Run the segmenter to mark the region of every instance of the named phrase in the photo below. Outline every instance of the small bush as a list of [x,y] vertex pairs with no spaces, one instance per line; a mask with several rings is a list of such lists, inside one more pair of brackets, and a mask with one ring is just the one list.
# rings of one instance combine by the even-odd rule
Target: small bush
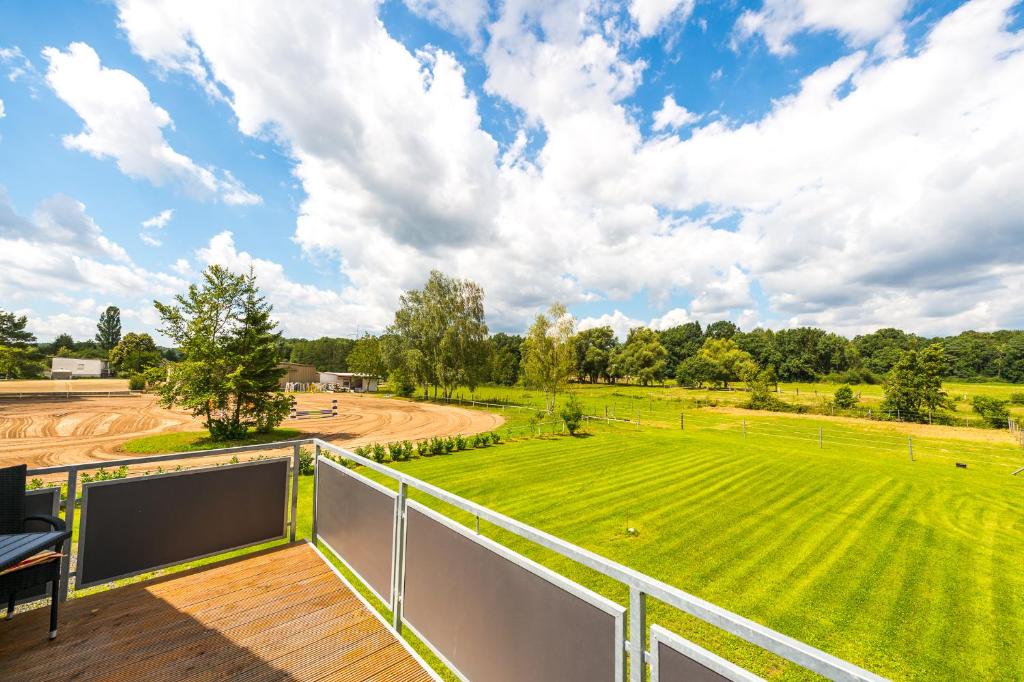
[[1016,392],[1009,395],[1009,403],[1016,405],[1024,405],[1024,392]]
[[570,435],[575,435],[581,428],[583,421],[583,407],[582,403],[574,393],[570,393],[566,401],[561,410],[560,415]]
[[1007,428],[1008,424],[1009,412],[1007,406],[1007,401],[979,395],[972,398],[972,406],[975,412],[979,414],[989,425],[995,428]]
[[416,444],[416,448],[417,454],[421,457],[425,457],[431,455],[430,449],[430,445],[429,441],[425,440],[421,440]]
[[402,461],[404,457],[404,450],[401,442],[387,443],[388,455],[392,461]]
[[445,453],[450,453],[455,450],[456,443],[453,437],[448,437],[444,439],[444,447]]
[[460,434],[455,436],[455,450],[460,451],[465,450],[467,446],[467,440],[464,436]]
[[844,409],[850,409],[854,407],[858,400],[852,389],[849,385],[842,385],[835,391],[834,398],[834,402],[837,408]]
[[[109,471],[102,467],[91,475],[87,472],[82,472],[82,484],[93,482],[127,478],[128,474],[128,468],[125,464],[112,471]],[[162,466],[158,469],[162,472]]]
[[481,438],[481,434],[475,434],[471,440],[472,447],[475,448],[486,447],[488,439]]
[[145,389],[146,385],[145,377],[141,374],[132,374],[128,380],[128,389],[135,391],[140,391]]
[[39,478],[32,478],[26,485],[26,490],[34,490],[42,488],[44,484],[43,480]]
[[490,432],[490,439],[493,444],[500,444],[501,440],[501,436],[496,432]]
[[387,451],[384,445],[375,442],[371,447],[371,456],[373,460],[379,463],[385,462],[387,458]]
[[313,455],[307,448],[300,448],[299,453],[299,470],[301,475],[313,475],[314,471],[314,466]]
[[446,453],[445,447],[445,443],[444,439],[437,437],[433,437],[430,442],[430,455],[442,455]]

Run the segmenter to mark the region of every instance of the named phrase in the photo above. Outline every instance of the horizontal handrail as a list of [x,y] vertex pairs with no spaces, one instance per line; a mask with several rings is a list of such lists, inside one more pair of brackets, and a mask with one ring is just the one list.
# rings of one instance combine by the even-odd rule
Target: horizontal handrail
[[760,647],[830,679],[846,682],[882,682],[884,678],[809,645],[757,623],[654,578],[440,488],[319,439],[312,439],[315,445],[386,476],[398,482],[479,517],[518,536],[551,550],[687,613]]
[[94,461],[30,469],[26,472],[30,475],[44,475],[92,469],[127,466],[185,459],[199,458],[264,450],[282,449],[299,445],[313,445],[315,439],[297,439],[299,440],[278,441],[270,443],[248,445],[214,449],[201,451],[188,451],[116,460],[102,461]]

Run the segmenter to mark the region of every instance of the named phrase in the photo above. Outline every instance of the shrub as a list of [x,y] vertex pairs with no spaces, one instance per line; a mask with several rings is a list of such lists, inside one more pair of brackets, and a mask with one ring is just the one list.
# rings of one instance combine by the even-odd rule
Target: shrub
[[979,395],[972,398],[972,406],[975,412],[979,414],[989,425],[995,428],[1007,428],[1008,424],[1009,412],[1007,406],[1007,401]]
[[43,480],[39,478],[32,478],[26,485],[26,490],[34,490],[42,488],[44,484]]
[[481,437],[481,434],[477,434],[472,437],[471,443],[473,448],[486,447],[488,439]]
[[583,408],[582,403],[574,393],[570,393],[566,401],[561,410],[560,415],[570,435],[574,435],[579,431],[583,421]]
[[130,390],[139,391],[144,390],[146,385],[145,377],[141,374],[132,374],[128,380],[128,386]]
[[451,453],[455,448],[456,444],[454,438],[450,437],[444,438],[444,449],[446,453]]
[[837,408],[844,409],[850,409],[854,407],[858,400],[852,389],[849,385],[843,385],[836,389],[834,396],[834,401]]
[[437,437],[433,437],[430,442],[430,455],[441,455],[445,454],[445,444],[444,439]]
[[371,456],[373,460],[379,463],[385,462],[387,457],[387,451],[384,445],[375,442],[371,447]]
[[[82,484],[93,482],[127,478],[128,474],[128,468],[125,464],[112,471],[109,471],[102,467],[91,475],[87,472],[82,473]],[[159,467],[157,471],[162,472],[162,467]]]
[[314,463],[312,454],[307,448],[300,448],[299,453],[299,470],[301,475],[313,475],[314,471]]
[[1016,405],[1024,405],[1024,392],[1016,392],[1009,395],[1009,402]]
[[500,444],[501,440],[501,436],[496,432],[490,432],[490,439],[493,444]]
[[464,436],[460,434],[455,436],[455,450],[460,451],[465,450],[467,446],[467,440]]
[[429,441],[425,440],[420,440],[416,445],[417,454],[421,457],[425,457],[430,455],[430,445]]

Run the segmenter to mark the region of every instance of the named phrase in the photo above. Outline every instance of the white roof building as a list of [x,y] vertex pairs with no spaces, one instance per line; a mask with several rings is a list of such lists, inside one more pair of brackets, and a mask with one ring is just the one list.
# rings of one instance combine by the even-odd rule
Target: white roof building
[[100,378],[110,376],[109,366],[107,360],[95,359],[86,359],[54,357],[51,363],[51,378]]
[[371,375],[358,373],[346,372],[319,372],[319,383],[331,385],[357,392],[374,392],[377,390],[378,378]]

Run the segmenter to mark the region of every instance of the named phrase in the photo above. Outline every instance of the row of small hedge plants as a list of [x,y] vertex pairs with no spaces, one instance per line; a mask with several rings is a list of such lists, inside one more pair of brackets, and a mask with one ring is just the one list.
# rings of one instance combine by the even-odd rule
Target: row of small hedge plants
[[480,448],[501,443],[501,436],[496,432],[486,432],[468,436],[459,435],[444,437],[435,437],[415,443],[404,441],[384,444],[374,443],[354,448],[354,453],[379,463],[408,461],[415,458],[437,456],[443,455],[472,448]]

